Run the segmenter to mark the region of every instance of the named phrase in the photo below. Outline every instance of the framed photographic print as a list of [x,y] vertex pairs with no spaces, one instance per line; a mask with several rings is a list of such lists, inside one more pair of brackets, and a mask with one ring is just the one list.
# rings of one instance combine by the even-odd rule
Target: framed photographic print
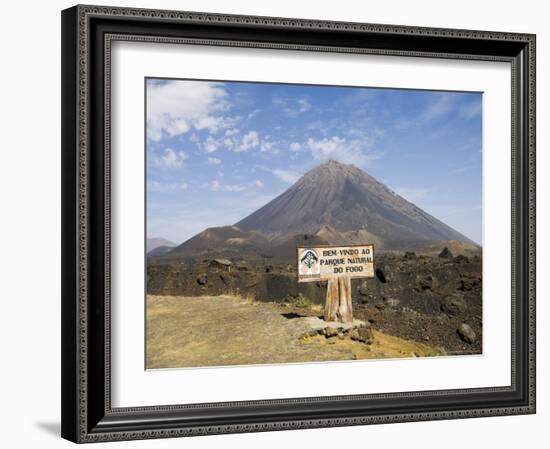
[[535,35],[91,6],[76,6],[62,12],[62,202],[63,206],[62,353],[62,436],[76,443],[535,413]]

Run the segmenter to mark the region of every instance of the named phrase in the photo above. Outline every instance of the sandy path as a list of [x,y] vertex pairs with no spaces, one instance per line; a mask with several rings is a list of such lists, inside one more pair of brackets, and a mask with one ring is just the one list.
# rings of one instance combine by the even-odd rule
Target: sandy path
[[377,340],[371,347],[359,342],[334,339],[328,340],[323,337],[299,338],[310,328],[303,318],[288,318],[282,315],[290,311],[276,304],[250,302],[231,296],[178,297],[170,296],[147,296],[147,368],[166,368],[255,364],[347,360],[389,357],[406,357],[429,354],[430,347],[374,332]]

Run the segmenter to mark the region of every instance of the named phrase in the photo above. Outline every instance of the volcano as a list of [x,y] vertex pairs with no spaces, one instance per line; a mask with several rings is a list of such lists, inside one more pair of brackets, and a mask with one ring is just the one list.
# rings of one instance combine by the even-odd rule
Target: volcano
[[314,168],[301,177],[296,183],[276,198],[234,225],[207,229],[188,240],[170,252],[169,256],[241,255],[264,253],[287,258],[292,257],[298,244],[332,245],[373,243],[380,250],[398,250],[415,249],[445,241],[461,242],[467,246],[477,248],[476,244],[460,233],[405,199],[359,168],[332,160]]
[[330,235],[332,240],[350,241],[350,233],[366,236],[386,249],[396,249],[430,241],[455,240],[473,244],[471,240],[405,199],[365,172],[353,165],[347,165],[332,160],[310,170],[292,186],[280,195],[247,217],[235,224],[241,230],[258,232],[275,241],[281,241],[298,234]]

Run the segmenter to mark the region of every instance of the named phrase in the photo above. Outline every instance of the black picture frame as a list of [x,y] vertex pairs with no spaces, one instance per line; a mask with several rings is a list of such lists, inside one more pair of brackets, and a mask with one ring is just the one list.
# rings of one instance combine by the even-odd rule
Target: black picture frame
[[[62,437],[78,443],[240,432],[247,432],[535,413],[535,35],[525,34],[263,17],[78,5],[62,12]],[[115,408],[111,407],[110,358],[110,117],[109,112],[110,42],[119,39],[163,43],[192,42],[206,44],[313,51],[326,51],[457,59],[508,61],[512,69],[512,143],[512,271],[511,386],[503,387],[254,401],[208,404]]]

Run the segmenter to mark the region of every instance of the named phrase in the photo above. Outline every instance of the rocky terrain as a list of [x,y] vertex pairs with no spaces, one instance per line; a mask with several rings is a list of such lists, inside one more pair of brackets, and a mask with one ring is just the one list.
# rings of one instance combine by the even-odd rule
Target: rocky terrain
[[[374,328],[396,336],[420,342],[427,342],[442,347],[449,353],[480,353],[482,338],[482,262],[480,256],[455,256],[449,251],[442,251],[444,257],[405,253],[401,255],[387,254],[375,257],[376,278],[352,280],[352,297],[355,317],[368,321]],[[298,283],[295,263],[279,263],[259,257],[255,259],[207,259],[179,261],[158,259],[149,262],[147,269],[147,294],[197,297],[231,294],[252,298],[256,301],[289,304],[300,302],[323,305],[326,297],[326,282]],[[463,323],[472,330],[475,337],[470,341],[458,331]]]

